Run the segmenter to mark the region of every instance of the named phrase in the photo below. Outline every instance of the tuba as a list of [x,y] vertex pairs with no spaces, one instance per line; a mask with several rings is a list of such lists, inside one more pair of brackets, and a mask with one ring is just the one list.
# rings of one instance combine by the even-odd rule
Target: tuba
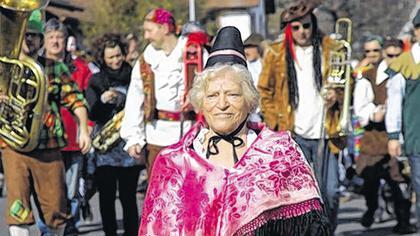
[[43,123],[43,116],[46,108],[47,94],[47,81],[42,68],[39,64],[29,57],[19,58],[27,22],[28,18],[32,11],[47,5],[50,0],[0,0],[0,93],[4,95],[8,96],[8,100],[0,105],[0,138],[9,146],[16,151],[25,152],[31,151],[37,147],[40,133]]
[[328,76],[327,82],[324,86],[323,91],[324,96],[328,89],[344,90],[342,103],[340,104],[340,118],[335,129],[338,133],[339,137],[347,136],[352,132],[350,108],[352,92],[351,89],[352,84],[351,70],[351,66],[350,62],[352,50],[351,46],[352,34],[352,21],[348,18],[339,18],[335,25],[335,32],[334,37],[337,41],[337,45],[334,50],[331,51],[330,58],[330,70]]

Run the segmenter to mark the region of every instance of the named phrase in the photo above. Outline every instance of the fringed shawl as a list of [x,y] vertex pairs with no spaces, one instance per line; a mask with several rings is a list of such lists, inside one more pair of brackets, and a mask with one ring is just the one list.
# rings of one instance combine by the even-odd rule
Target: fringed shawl
[[232,168],[228,169],[215,165],[197,155],[191,145],[203,124],[198,122],[184,137],[180,142],[165,149],[156,158],[152,172],[146,197],[144,203],[139,235],[215,235],[220,236],[257,234],[258,235],[269,235],[274,232],[278,235],[299,235],[315,224],[323,225],[316,230],[326,232],[326,224],[321,223],[322,211],[322,205],[314,175],[301,150],[293,140],[288,132],[274,132],[265,127],[260,131],[256,139],[243,156]]

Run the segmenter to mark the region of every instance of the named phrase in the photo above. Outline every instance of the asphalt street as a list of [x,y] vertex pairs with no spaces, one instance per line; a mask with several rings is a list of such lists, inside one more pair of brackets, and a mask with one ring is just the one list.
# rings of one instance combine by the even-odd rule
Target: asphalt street
[[[353,194],[341,199],[338,223],[339,224],[335,235],[340,236],[392,236],[392,228],[396,223],[394,218],[385,213],[382,216],[381,220],[378,219],[373,225],[370,229],[365,229],[359,222],[362,215],[366,208],[364,200],[361,196]],[[80,235],[91,236],[100,236],[104,235],[101,229],[102,229],[101,220],[99,212],[98,196],[97,194],[92,198],[91,203],[94,217],[92,222],[82,222],[80,229]],[[0,212],[2,212],[0,223],[0,236],[8,236],[7,224],[5,224],[4,217],[6,198],[2,197],[0,200]],[[117,199],[117,215],[119,226],[119,232],[122,236],[122,216],[121,207]],[[143,200],[143,194],[137,194],[139,213],[141,210],[141,204]],[[31,226],[31,236],[39,235],[39,234],[35,226]],[[416,221],[415,220],[413,212],[412,222]],[[412,234],[408,236],[420,235],[420,234]]]

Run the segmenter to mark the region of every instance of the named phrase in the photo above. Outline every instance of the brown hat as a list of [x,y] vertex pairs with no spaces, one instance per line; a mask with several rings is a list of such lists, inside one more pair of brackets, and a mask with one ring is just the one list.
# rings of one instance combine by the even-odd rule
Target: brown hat
[[264,40],[263,36],[257,33],[252,33],[244,42],[244,47],[252,47],[252,46],[256,47],[260,46],[260,43]]
[[287,8],[282,12],[280,16],[281,20],[281,28],[285,27],[287,23],[297,20],[312,12],[312,10],[316,8],[320,3],[320,1],[318,0],[299,0],[294,2]]

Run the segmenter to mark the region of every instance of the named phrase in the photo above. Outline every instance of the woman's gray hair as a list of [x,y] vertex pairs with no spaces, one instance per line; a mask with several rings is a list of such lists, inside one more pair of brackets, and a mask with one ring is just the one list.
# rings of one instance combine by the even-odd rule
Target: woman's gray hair
[[52,31],[59,31],[63,33],[66,38],[67,34],[67,29],[65,25],[57,19],[55,18],[51,18],[51,19],[47,21],[44,27],[44,35],[49,32]]
[[220,75],[228,73],[232,73],[233,77],[230,79],[236,80],[241,86],[243,94],[245,101],[250,109],[250,112],[254,112],[258,106],[260,97],[258,92],[253,83],[252,76],[250,72],[244,66],[236,64],[232,65],[222,64],[219,63],[211,67],[207,68],[202,72],[196,75],[194,79],[193,85],[189,93],[189,96],[191,103],[196,110],[202,110],[204,96],[209,84],[210,80],[220,76]]

